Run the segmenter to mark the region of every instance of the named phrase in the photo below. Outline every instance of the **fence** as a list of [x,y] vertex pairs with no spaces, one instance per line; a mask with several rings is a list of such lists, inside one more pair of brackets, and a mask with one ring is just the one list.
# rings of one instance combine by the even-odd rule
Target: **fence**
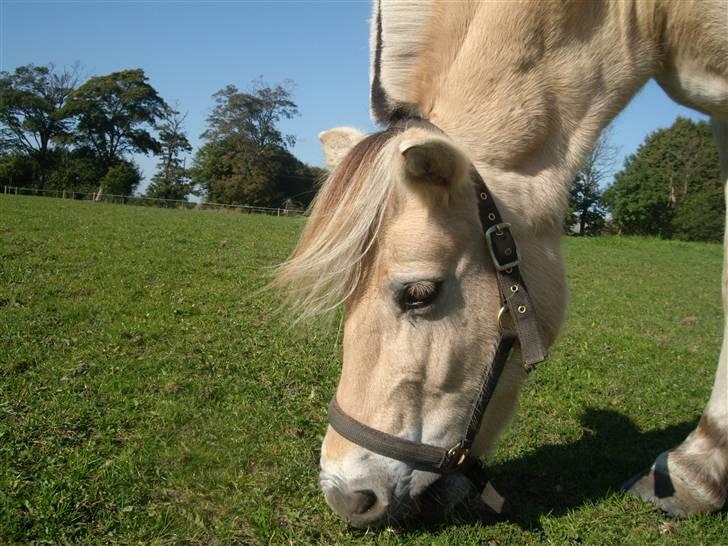
[[30,195],[51,197],[118,204],[125,204],[141,206],[154,206],[164,208],[178,208],[204,210],[238,210],[244,213],[259,213],[280,216],[298,216],[306,214],[304,210],[285,208],[275,208],[241,205],[235,205],[215,203],[198,203],[181,200],[165,199],[148,197],[90,193],[65,190],[50,190],[34,188],[24,188],[5,185],[3,193],[13,195]]

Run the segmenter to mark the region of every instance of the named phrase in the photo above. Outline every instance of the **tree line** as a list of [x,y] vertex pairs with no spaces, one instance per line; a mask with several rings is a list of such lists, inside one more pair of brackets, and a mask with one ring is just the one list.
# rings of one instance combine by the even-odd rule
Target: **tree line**
[[608,132],[600,138],[577,175],[572,188],[565,223],[568,234],[595,235],[606,233],[655,236],[668,239],[708,241],[719,241],[723,239],[725,216],[725,201],[718,153],[709,123],[678,117],[669,128],[659,129],[648,135],[637,151],[627,157],[621,170],[615,174],[613,182],[603,189],[603,183],[616,156],[616,150],[609,143]]
[[212,202],[278,207],[304,207],[312,198],[325,171],[301,162],[289,150],[295,143],[294,136],[282,134],[278,127],[280,121],[298,115],[298,109],[292,97],[292,81],[272,86],[257,80],[245,91],[231,84],[213,95],[214,106],[207,120],[207,129],[201,136],[204,142],[188,166],[186,159],[192,148],[185,130],[185,114],[165,101],[153,87],[142,69],[128,69],[82,80],[80,67],[76,66],[59,70],[53,65],[37,66],[31,64],[19,67],[12,72],[0,72],[0,184],[72,191],[132,195],[142,181],[142,174],[130,156],[136,153],[155,156],[158,160],[156,170],[146,190],[146,196],[182,200],[197,194]]
[[[30,186],[35,188],[131,195],[138,187],[143,176],[130,157],[134,153],[153,154],[159,162],[146,190],[146,196],[184,200],[196,194],[211,202],[278,207],[304,207],[311,201],[325,172],[300,161],[290,151],[296,139],[280,131],[280,121],[299,115],[290,80],[273,86],[255,79],[246,91],[230,84],[212,95],[213,104],[199,148],[188,166],[186,160],[192,149],[184,128],[185,115],[169,104],[155,91],[142,69],[130,69],[82,80],[80,67],[58,70],[53,66],[24,65],[11,72],[0,72],[0,185]],[[708,122],[677,118],[671,127],[652,132],[607,186],[618,151],[610,144],[608,131],[598,140],[574,179],[564,220],[567,233],[583,235],[610,233],[645,235],[692,240],[718,241],[722,239],[725,208],[717,151]]]

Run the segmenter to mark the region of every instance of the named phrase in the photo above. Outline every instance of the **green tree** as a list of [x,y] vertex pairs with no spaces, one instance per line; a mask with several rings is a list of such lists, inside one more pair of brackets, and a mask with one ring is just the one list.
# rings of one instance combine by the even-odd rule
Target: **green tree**
[[161,149],[160,144],[149,131],[164,114],[168,106],[149,83],[142,69],[132,69],[113,73],[105,76],[93,77],[71,93],[63,110],[64,114],[77,120],[77,127],[74,137],[76,146],[92,150],[106,168],[112,167],[128,153],[159,153]]
[[[25,155],[37,165],[31,171],[32,178],[23,180],[22,183],[31,183],[41,188],[45,186],[47,176],[58,159],[58,153],[54,153],[53,144],[67,139],[70,135],[71,123],[64,115],[63,110],[68,98],[78,83],[79,77],[79,66],[57,72],[52,64],[45,66],[35,66],[31,64],[16,68],[14,73],[0,72],[0,154]],[[27,169],[15,173],[15,179],[22,173],[27,176]]]
[[284,135],[278,128],[279,121],[289,119],[298,114],[297,106],[291,98],[290,83],[271,87],[259,81],[254,83],[249,92],[240,92],[233,84],[214,94],[215,106],[208,119],[208,129],[201,135],[207,142],[199,149],[194,159],[191,171],[193,180],[203,189],[210,201],[239,204],[280,207],[293,202],[305,204],[311,200],[317,186],[318,173],[295,158],[287,149],[295,143],[293,135]]
[[721,241],[723,236],[725,219],[724,212],[724,198],[722,189],[707,183],[702,191],[695,191],[684,196],[683,200],[675,210],[672,220],[673,237],[680,240]]
[[250,92],[241,92],[235,85],[229,85],[214,94],[215,107],[208,118],[208,129],[202,134],[202,138],[212,141],[238,136],[250,141],[258,147],[274,146],[287,148],[295,145],[295,137],[291,135],[283,135],[276,125],[283,119],[291,119],[298,114],[297,106],[291,98],[293,84],[289,81],[272,87],[259,80],[253,82]]
[[247,140],[239,137],[231,137],[224,140],[211,142],[202,146],[195,157],[191,171],[193,179],[204,189],[209,201],[216,202],[262,206],[297,208],[306,206],[314,196],[324,170],[306,165],[285,149],[271,146],[259,148]]
[[90,193],[98,190],[101,181],[108,170],[100,163],[97,157],[89,150],[83,149],[65,150],[60,156],[58,163],[48,177],[48,187],[55,189]]
[[629,234],[655,235],[666,238],[718,241],[722,239],[725,206],[720,178],[718,153],[708,123],[704,121],[695,122],[679,116],[670,128],[658,130],[650,134],[636,152],[625,160],[624,168],[615,177],[615,183],[606,191],[605,200],[609,207],[616,225],[622,233]]
[[21,153],[7,153],[0,156],[0,185],[23,186],[30,184],[28,183],[37,178],[38,163],[31,157]]
[[126,160],[121,160],[108,169],[106,173],[101,180],[101,188],[103,188],[103,193],[115,195],[131,195],[134,191],[140,182],[142,177],[138,168],[133,162]]
[[192,193],[193,187],[187,172],[183,155],[193,150],[182,127],[186,116],[173,109],[169,108],[165,113],[163,121],[158,125],[159,137],[161,151],[157,170],[146,192],[147,196],[167,199],[186,200],[188,194]]
[[580,235],[597,235],[604,229],[606,211],[602,203],[603,192],[600,187],[611,172],[618,152],[617,148],[610,144],[610,130],[606,129],[594,144],[577,174],[571,188],[565,223],[570,232],[574,232]]

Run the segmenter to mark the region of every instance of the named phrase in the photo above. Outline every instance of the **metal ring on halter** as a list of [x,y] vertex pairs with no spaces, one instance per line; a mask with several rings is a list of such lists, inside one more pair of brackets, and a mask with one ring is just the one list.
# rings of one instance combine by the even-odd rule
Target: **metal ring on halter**
[[503,305],[500,309],[497,315],[497,323],[500,331],[502,332],[504,329],[502,323],[502,318],[503,314],[507,311],[507,306]]

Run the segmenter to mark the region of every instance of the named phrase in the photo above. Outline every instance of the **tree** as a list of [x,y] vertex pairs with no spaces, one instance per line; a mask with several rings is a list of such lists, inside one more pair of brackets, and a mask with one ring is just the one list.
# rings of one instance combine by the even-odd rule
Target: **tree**
[[101,164],[96,156],[89,149],[79,149],[75,150],[66,150],[61,154],[58,162],[48,176],[48,187],[60,190],[91,193],[98,190],[100,182],[108,170]]
[[246,139],[239,137],[231,137],[224,140],[207,143],[201,147],[195,157],[191,171],[193,179],[205,190],[208,201],[261,206],[284,207],[287,199],[289,206],[292,198],[298,206],[305,206],[312,200],[321,178],[322,170],[304,164],[285,149],[271,146],[260,149]]
[[706,184],[702,190],[686,194],[680,206],[676,208],[672,219],[673,237],[680,240],[721,241],[724,231],[724,200],[723,193],[720,188]]
[[609,143],[611,132],[607,128],[597,140],[577,173],[570,192],[569,202],[566,223],[569,228],[577,224],[577,234],[582,235],[598,234],[604,227],[606,212],[602,204],[602,194],[601,185],[612,171],[618,149]]
[[71,93],[63,110],[65,115],[77,119],[77,128],[74,136],[77,146],[91,150],[108,169],[121,160],[128,153],[159,153],[161,148],[159,143],[149,131],[164,114],[167,108],[166,104],[153,87],[147,83],[147,79],[142,69],[132,69],[113,73],[105,76],[93,77]]
[[615,223],[622,233],[629,234],[655,235],[666,238],[710,240],[718,241],[722,239],[725,206],[720,176],[718,155],[709,125],[706,121],[695,122],[679,116],[670,128],[658,130],[650,134],[636,152],[627,158],[623,169],[615,177],[615,182],[606,192],[605,199],[609,206]]
[[212,95],[216,104],[207,120],[209,128],[202,134],[202,138],[211,141],[225,139],[234,136],[241,136],[262,148],[270,145],[289,148],[295,144],[295,137],[291,135],[284,135],[275,127],[283,118],[290,119],[299,114],[297,106],[291,99],[292,82],[287,81],[272,88],[260,80],[253,81],[250,92],[240,92],[235,85],[229,85]]
[[299,202],[308,203],[312,197],[317,186],[317,173],[294,157],[287,149],[295,143],[293,135],[283,135],[276,125],[283,119],[289,119],[298,114],[297,107],[290,95],[291,83],[272,87],[257,80],[249,92],[241,92],[232,84],[213,95],[216,104],[208,119],[208,129],[201,135],[207,142],[197,151],[191,171],[193,180],[204,190],[209,200],[227,203],[280,207],[295,196],[300,197]]
[[157,172],[154,176],[146,192],[147,196],[167,199],[186,200],[187,195],[192,193],[193,187],[188,175],[183,155],[190,152],[192,148],[183,129],[183,125],[186,115],[182,115],[174,109],[168,108],[164,115],[163,122],[158,125],[160,146],[161,147],[160,160],[157,166]]
[[0,155],[0,185],[18,186],[23,185],[37,177],[38,164],[34,159],[27,155],[19,153],[11,153]]
[[121,160],[107,170],[101,181],[100,187],[104,193],[115,195],[131,195],[140,182],[142,177],[138,168],[133,162],[125,160]]
[[23,182],[31,182],[41,188],[45,185],[47,176],[56,158],[52,152],[52,143],[67,139],[70,134],[70,121],[63,115],[63,109],[69,96],[78,83],[80,70],[77,66],[57,72],[52,64],[37,67],[31,64],[16,68],[13,74],[6,72],[0,72],[0,154],[24,154],[37,164],[37,168],[33,169],[33,180],[27,180]]

